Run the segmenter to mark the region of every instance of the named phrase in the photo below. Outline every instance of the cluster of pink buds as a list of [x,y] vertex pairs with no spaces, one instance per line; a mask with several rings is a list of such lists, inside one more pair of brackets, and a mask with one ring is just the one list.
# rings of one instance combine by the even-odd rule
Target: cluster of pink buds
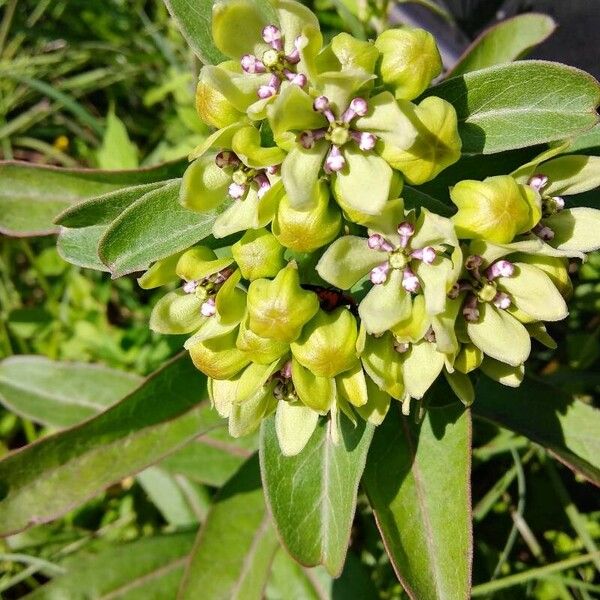
[[268,175],[272,175],[278,173],[279,165],[274,165],[270,166],[265,169],[254,169],[245,166],[236,154],[231,151],[221,151],[216,155],[215,162],[218,167],[225,170],[232,170],[232,182],[229,186],[228,191],[229,196],[235,200],[243,199],[247,194],[250,184],[256,185],[259,198],[262,198],[266,192],[270,189],[271,185]]
[[329,99],[325,96],[319,96],[314,100],[313,109],[322,114],[330,124],[326,127],[305,131],[300,134],[299,141],[302,146],[307,149],[312,148],[317,141],[324,139],[330,142],[331,146],[324,163],[324,170],[329,174],[340,171],[344,168],[346,161],[341,148],[352,139],[364,153],[374,149],[378,138],[373,134],[352,129],[351,124],[353,119],[367,115],[369,109],[367,101],[363,98],[354,98],[338,120],[334,114]]
[[501,277],[511,277],[514,273],[515,267],[510,261],[503,259],[495,261],[482,272],[483,258],[477,255],[470,255],[465,262],[465,267],[471,276],[471,280],[462,280],[456,283],[448,294],[450,298],[456,298],[463,292],[467,292],[462,311],[464,318],[468,321],[474,322],[478,320],[480,315],[478,307],[478,302],[491,302],[498,308],[505,310],[509,308],[512,303],[508,294],[497,290],[494,280]]
[[[542,199],[542,211],[543,217],[547,217],[557,213],[565,208],[565,202],[563,198],[559,196],[551,196],[544,194],[544,188],[549,184],[549,179],[546,175],[540,174],[534,174],[528,181],[529,186],[541,195]],[[551,241],[555,235],[554,231],[549,227],[543,223],[539,223],[531,230],[535,235],[546,242]]]
[[369,249],[384,251],[389,253],[388,260],[371,270],[370,277],[371,282],[376,285],[382,284],[387,280],[390,269],[402,269],[402,285],[406,291],[413,293],[419,292],[421,283],[409,264],[413,261],[421,261],[427,264],[431,264],[435,261],[437,254],[434,248],[430,246],[419,248],[410,248],[410,241],[415,232],[414,224],[406,221],[398,225],[397,231],[400,237],[400,244],[396,247],[379,234],[372,234],[367,241]]
[[284,40],[280,29],[274,25],[267,25],[262,32],[263,39],[271,48],[263,53],[262,59],[258,59],[255,55],[249,54],[244,55],[241,60],[242,69],[247,73],[252,74],[272,73],[268,84],[260,86],[257,92],[258,98],[265,99],[278,94],[282,82],[286,80],[301,87],[305,86],[307,82],[306,75],[295,72],[295,66],[300,62],[300,48],[302,41],[301,35],[294,42],[294,49],[287,55],[284,51]]
[[228,267],[218,272],[199,280],[192,280],[183,282],[182,290],[187,294],[201,294],[205,299],[200,307],[201,314],[205,317],[213,317],[216,313],[216,294],[225,281],[232,275],[233,269]]

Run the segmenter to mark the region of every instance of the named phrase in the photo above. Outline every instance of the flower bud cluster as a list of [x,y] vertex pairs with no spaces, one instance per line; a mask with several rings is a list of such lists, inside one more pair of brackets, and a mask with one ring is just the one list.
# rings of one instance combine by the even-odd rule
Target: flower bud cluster
[[[332,419],[334,433],[342,413],[352,421],[361,418],[379,425],[394,398],[406,414],[434,385],[447,385],[466,405],[474,401],[473,374],[477,369],[506,385],[520,385],[533,338],[552,346],[543,323],[565,318],[570,287],[567,260],[600,246],[600,235],[577,225],[584,217],[558,197],[545,194],[549,181],[541,172],[523,183],[509,175],[459,181],[449,193],[456,209],[435,202],[429,207],[403,201],[403,184],[424,184],[461,157],[456,112],[448,102],[432,96],[413,104],[442,69],[434,39],[426,31],[405,27],[388,31],[369,43],[341,33],[324,46],[316,17],[299,2],[274,3],[277,20],[269,23],[251,0],[216,4],[212,22],[215,45],[232,60],[202,69],[197,95],[199,116],[218,129],[191,154],[192,161],[182,180],[180,204],[198,212],[217,211],[212,233],[218,250],[199,245],[157,263],[139,280],[144,287],[176,284],[155,306],[150,326],[160,333],[191,334],[185,344],[197,368],[209,377],[209,392],[215,408],[228,419],[231,435],[252,433],[265,417],[275,412],[282,451],[291,455],[301,450],[321,416]],[[250,13],[260,28],[243,26]],[[228,35],[233,23],[237,36]]]

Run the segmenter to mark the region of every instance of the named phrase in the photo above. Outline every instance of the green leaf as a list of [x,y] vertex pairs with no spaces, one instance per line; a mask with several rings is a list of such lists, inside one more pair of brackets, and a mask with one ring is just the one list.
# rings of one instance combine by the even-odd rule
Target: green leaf
[[462,153],[480,153],[487,154],[544,143],[569,137],[592,127],[599,120],[595,110],[600,98],[600,89],[595,79],[585,72],[561,64],[543,61],[521,61],[511,64],[496,66],[452,78],[427,90],[426,94],[438,96],[453,104],[458,114],[459,130],[463,143]]
[[60,563],[66,570],[65,574],[38,588],[26,597],[31,600],[49,600],[61,598],[106,598],[134,600],[148,600],[152,598],[174,598],[194,539],[194,532],[182,532],[143,537],[133,542],[108,544],[104,541],[92,542]]
[[337,577],[342,571],[350,537],[350,532],[356,506],[357,491],[374,427],[360,420],[355,428],[343,415],[340,420],[341,436],[338,445],[333,443],[330,429],[332,421],[321,419],[315,432],[302,452],[294,457],[283,457],[277,440],[274,417],[263,421],[261,432],[260,454],[263,483],[268,504],[283,544],[294,558],[306,566],[324,565],[330,574]]
[[501,22],[494,26],[487,29],[470,45],[450,72],[448,76],[453,77],[469,72],[504,63],[508,63],[523,57],[534,47],[541,43],[551,35],[556,28],[556,23],[550,16],[529,12]]
[[0,402],[11,411],[43,425],[59,428],[76,424],[108,408],[134,390],[143,381],[140,377],[110,368],[82,363],[70,363],[53,361],[41,356],[12,356],[0,362]]
[[420,426],[415,425],[412,418],[403,416],[398,408],[391,410],[383,424],[377,429],[368,458],[363,482],[394,569],[410,597],[421,600],[453,600],[468,599],[470,592],[472,545],[470,485],[471,435],[470,413],[457,403],[441,408],[430,408]]
[[106,225],[96,225],[74,229],[72,228],[61,227],[57,241],[57,250],[60,256],[66,261],[77,266],[107,272],[109,271],[108,267],[102,263],[98,255],[98,246],[107,229]]
[[187,355],[182,355],[149,377],[141,387],[105,412],[75,427],[45,438],[5,457],[0,463],[0,531],[2,535],[19,531],[31,525],[48,522],[86,501],[99,491],[133,473],[137,472],[181,447],[187,442],[219,425],[220,417],[205,404],[197,404],[206,394],[206,380],[193,366]]
[[216,64],[226,60],[225,56],[220,52],[214,44],[212,36],[212,12],[214,0],[164,0],[168,10],[180,31],[190,47],[203,64]]
[[58,232],[53,222],[55,217],[69,206],[87,199],[114,191],[125,187],[162,181],[181,175],[182,169],[181,160],[151,168],[127,171],[108,171],[77,169],[66,169],[15,162],[0,162],[0,179],[3,183],[0,189],[0,233],[16,237],[47,235]]
[[199,598],[206,600],[260,600],[263,596],[263,590],[269,575],[271,562],[278,546],[277,538],[265,505],[261,484],[257,456],[250,458],[240,470],[222,489],[217,497],[197,538],[178,596],[180,600],[195,600]]
[[201,436],[161,461],[160,467],[171,473],[184,476],[193,481],[215,487],[221,487],[240,467],[243,463],[258,447],[257,436],[252,435],[236,439],[231,437],[227,430],[227,421],[223,420],[222,425]]
[[553,195],[570,195],[577,194],[592,190],[600,186],[600,156],[569,155],[556,158],[548,161],[539,166],[535,171],[548,176],[549,180],[548,187],[544,188],[544,194]]
[[106,128],[101,146],[96,153],[99,168],[104,169],[134,169],[139,166],[138,155],[138,150],[136,146],[130,139],[126,128],[123,122],[118,118],[112,109],[108,114],[106,122]]
[[118,277],[130,273],[147,269],[153,261],[164,258],[188,247],[210,235],[212,226],[216,216],[215,212],[197,213],[184,208],[178,202],[180,182],[174,181],[146,194],[122,213],[110,226],[100,242],[98,253],[102,261],[110,270],[113,277]]
[[521,386],[515,389],[505,387],[485,377],[481,377],[476,389],[476,399],[472,407],[475,415],[525,436],[546,448],[562,462],[596,484],[600,486],[600,439],[597,434],[600,427],[600,410],[574,398],[568,393],[537,379],[526,377]]

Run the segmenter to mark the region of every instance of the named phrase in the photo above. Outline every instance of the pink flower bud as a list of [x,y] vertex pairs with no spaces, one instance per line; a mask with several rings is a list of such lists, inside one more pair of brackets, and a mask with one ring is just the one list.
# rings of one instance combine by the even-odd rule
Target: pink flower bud
[[500,292],[496,294],[496,295],[492,303],[497,307],[504,310],[508,309],[511,305],[511,299],[506,293]]
[[368,245],[370,249],[381,249],[383,242],[384,241],[382,236],[378,234],[373,234],[369,236],[368,241]]
[[263,40],[276,50],[282,50],[282,34],[279,28],[272,24],[264,27],[262,34]]
[[470,295],[467,299],[463,307],[462,312],[464,317],[467,321],[474,322],[478,320],[480,316],[479,310],[477,306],[477,299],[474,295]]
[[240,62],[242,68],[245,72],[250,74],[263,73],[267,70],[264,65],[256,56],[249,54],[245,54],[242,58]]
[[337,146],[332,146],[327,157],[325,161],[325,169],[328,173],[337,172],[343,169],[346,163],[346,161],[343,155],[340,150]]
[[216,155],[215,160],[216,165],[220,168],[224,168],[234,166],[240,166],[240,160],[234,152],[230,151],[221,151]]
[[303,43],[303,36],[298,36],[294,42],[294,48],[289,54],[285,56],[287,63],[293,65],[297,64],[300,60],[300,50]]
[[544,241],[551,241],[555,237],[554,231],[550,228],[541,224],[539,224],[531,231]]
[[563,210],[565,206],[565,202],[563,198],[559,196],[558,196],[551,198],[554,202],[555,208],[557,211]]
[[236,200],[241,198],[245,195],[246,191],[246,185],[238,184],[234,182],[230,184],[228,189],[228,193],[231,198]]
[[199,282],[195,280],[190,280],[192,281],[187,281],[183,284],[182,288],[183,290],[186,294],[190,294],[194,293],[197,289],[199,285]]
[[280,371],[281,376],[286,379],[291,379],[292,375],[292,365],[291,361],[287,361]]
[[372,269],[370,273],[370,279],[373,284],[378,285],[385,283],[387,279],[388,272],[390,267],[388,263],[386,262]]
[[292,72],[288,70],[284,72],[287,79],[292,83],[300,87],[304,87],[307,82],[307,77],[303,74],[297,74]]
[[368,105],[367,101],[363,98],[357,97],[352,100],[349,107],[356,115],[361,117],[366,115],[368,111]]
[[411,253],[411,257],[422,261],[427,264],[431,264],[435,261],[436,257],[436,252],[434,248],[430,246],[420,249],[415,250]]
[[359,148],[364,151],[368,151],[372,150],[375,146],[377,141],[377,137],[371,133],[363,132],[359,134]]
[[541,174],[534,174],[528,181],[528,185],[533,189],[539,192],[542,188],[546,186],[548,182],[548,176]]
[[407,342],[401,342],[395,339],[393,343],[394,350],[397,352],[402,354],[407,352],[410,348],[410,344]]
[[278,89],[272,86],[268,85],[263,85],[258,88],[257,94],[260,99],[265,99],[277,95]]
[[404,222],[399,224],[397,228],[398,234],[402,237],[411,237],[414,235],[415,229],[413,224],[409,222]]
[[513,264],[506,260],[499,260],[494,263],[487,269],[486,274],[487,278],[491,280],[500,277],[511,277],[514,273],[515,268]]
[[405,290],[409,292],[413,293],[417,292],[420,288],[420,283],[417,277],[409,268],[404,270],[403,275],[402,285]]
[[330,105],[329,103],[329,99],[325,96],[318,96],[314,101],[313,106],[314,110],[318,112],[322,112],[328,109]]
[[265,174],[260,174],[254,177],[254,181],[258,182],[259,188],[257,194],[259,198],[262,198],[270,188],[271,184]]
[[271,165],[266,168],[266,172],[271,175],[274,175],[279,173],[280,169],[280,165]]
[[200,311],[203,316],[208,317],[213,317],[216,313],[216,306],[215,299],[211,297],[206,300],[201,306]]

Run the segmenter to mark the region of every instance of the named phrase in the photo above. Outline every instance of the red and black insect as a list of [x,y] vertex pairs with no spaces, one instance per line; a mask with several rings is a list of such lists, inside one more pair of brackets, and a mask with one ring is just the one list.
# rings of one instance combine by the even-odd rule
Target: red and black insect
[[320,305],[323,310],[330,312],[341,306],[346,306],[354,313],[357,307],[356,302],[352,296],[336,288],[327,288],[320,286],[308,284],[304,284],[302,287],[315,292],[319,299]]

